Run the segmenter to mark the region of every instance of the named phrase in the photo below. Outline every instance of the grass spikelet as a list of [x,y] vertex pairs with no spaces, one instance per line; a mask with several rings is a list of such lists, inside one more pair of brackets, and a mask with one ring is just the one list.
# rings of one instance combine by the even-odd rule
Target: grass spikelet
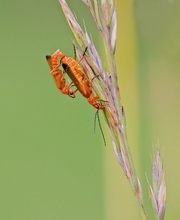
[[152,173],[153,187],[152,187],[147,179],[148,183],[149,194],[152,206],[154,210],[158,220],[162,220],[164,218],[166,203],[166,187],[164,177],[164,171],[163,164],[161,161],[160,157],[160,153],[158,150],[155,155],[152,167]]

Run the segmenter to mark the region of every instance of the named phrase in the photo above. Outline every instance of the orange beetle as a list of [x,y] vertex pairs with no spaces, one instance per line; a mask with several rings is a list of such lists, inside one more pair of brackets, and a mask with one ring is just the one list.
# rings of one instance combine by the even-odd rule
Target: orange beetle
[[77,90],[72,90],[71,92],[70,88],[71,88],[73,83],[72,83],[68,85],[66,85],[66,81],[62,72],[59,68],[58,61],[59,55],[59,51],[56,51],[52,56],[50,55],[46,55],[46,59],[50,68],[52,76],[53,76],[55,82],[58,89],[64,94],[68,95],[73,98],[75,98],[75,92],[78,90],[76,89]]

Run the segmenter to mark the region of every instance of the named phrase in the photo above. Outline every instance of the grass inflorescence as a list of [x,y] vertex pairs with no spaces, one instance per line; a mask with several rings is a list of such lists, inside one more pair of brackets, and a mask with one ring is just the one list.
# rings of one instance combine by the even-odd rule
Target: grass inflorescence
[[[117,35],[117,26],[116,11],[113,0],[103,0],[99,1],[95,0],[82,0],[88,7],[97,26],[102,38],[106,59],[106,66],[102,65],[101,58],[86,30],[84,31],[79,24],[70,9],[65,0],[58,0],[61,6],[65,16],[78,44],[79,44],[80,49],[76,48],[77,54],[79,58],[82,57],[84,50],[87,48],[86,54],[81,61],[81,65],[85,74],[88,79],[93,79],[93,88],[99,97],[100,100],[107,102],[102,104],[106,106],[103,110],[99,110],[104,114],[109,130],[114,151],[120,165],[132,188],[139,205],[142,215],[145,219],[149,219],[144,207],[141,184],[136,174],[130,153],[127,140],[125,118],[125,114],[120,95],[120,89],[118,83],[118,76],[116,67],[115,54]],[[166,199],[166,188],[164,178],[164,172],[162,163],[160,159],[160,154],[158,150],[155,158],[152,171],[153,177],[153,187],[148,183],[150,199],[155,212],[159,220],[163,219],[165,211]]]

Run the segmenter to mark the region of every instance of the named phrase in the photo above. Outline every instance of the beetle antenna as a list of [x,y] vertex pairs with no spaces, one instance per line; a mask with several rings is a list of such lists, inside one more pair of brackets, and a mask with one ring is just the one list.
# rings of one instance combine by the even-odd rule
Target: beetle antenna
[[100,121],[99,113],[99,109],[98,109],[95,114],[94,123],[94,132],[95,134],[96,126],[96,117],[98,120],[98,122],[103,139],[105,147],[106,146],[106,142],[104,134],[102,128]]

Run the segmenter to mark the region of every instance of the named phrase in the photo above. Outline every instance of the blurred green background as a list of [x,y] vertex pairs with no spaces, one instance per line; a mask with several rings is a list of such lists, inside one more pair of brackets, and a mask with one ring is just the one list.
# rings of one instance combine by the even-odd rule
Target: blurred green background
[[[140,219],[137,205],[130,187],[119,166],[110,143],[108,129],[106,133],[108,145],[104,148],[101,135],[98,129],[94,136],[93,132],[94,110],[83,97],[78,94],[76,99],[69,98],[61,94],[55,86],[45,59],[45,54],[51,54],[58,48],[69,56],[73,56],[73,50],[71,40],[73,36],[68,26],[58,1],[36,1],[19,0],[11,2],[0,1],[0,22],[1,26],[0,59],[0,99],[1,103],[0,114],[1,119],[0,142],[0,220],[23,220],[27,219],[40,220],[63,220],[78,219],[95,220]],[[121,0],[117,2],[118,20],[118,38],[116,54],[121,90],[121,94],[126,111],[128,139],[137,172],[143,185],[144,198],[147,210],[153,220],[152,213],[147,195],[147,188],[145,174],[151,179],[150,168],[151,158],[156,149],[160,148],[165,165],[165,175],[167,187],[167,210],[165,219],[179,219],[180,213],[179,207],[180,201],[180,175],[178,171],[180,164],[179,132],[180,128],[179,118],[180,106],[179,100],[180,90],[179,84],[180,80],[180,28],[179,24],[180,14],[180,2],[173,0],[159,1]],[[76,14],[81,24],[84,17],[86,26],[93,36],[96,46],[100,49],[97,30],[86,6],[79,0],[72,1],[68,0],[69,5]]]

